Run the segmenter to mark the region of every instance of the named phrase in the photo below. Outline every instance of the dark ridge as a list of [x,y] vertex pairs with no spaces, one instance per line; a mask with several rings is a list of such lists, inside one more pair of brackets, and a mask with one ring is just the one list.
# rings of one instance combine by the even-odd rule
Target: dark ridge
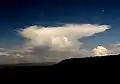
[[72,66],[74,65],[79,66],[97,66],[101,65],[102,66],[107,65],[120,64],[120,54],[116,55],[100,56],[93,57],[79,58],[75,58],[67,59],[63,60],[55,65],[56,66],[69,66],[67,65]]
[[[29,67],[27,64],[20,66],[15,66],[10,65],[6,66],[7,65],[2,65],[3,69],[4,68],[6,69],[2,71],[1,69],[0,74],[2,75],[0,75],[2,79],[14,81],[17,80],[27,80],[31,81],[35,79],[40,80],[37,82],[41,82],[41,80],[50,80],[54,81],[57,80],[61,81],[61,79],[67,79],[72,80],[74,78],[78,78],[80,82],[84,79],[86,80],[88,79],[92,79],[94,81],[96,79],[100,79],[102,75],[102,79],[100,80],[101,82],[104,77],[105,79],[109,77],[111,78],[116,77],[118,76],[110,76],[115,74],[119,76],[120,69],[119,71],[120,63],[120,54],[118,55],[112,55],[99,57],[95,57],[79,58],[66,59],[56,64],[55,64],[48,66],[41,66],[39,63],[34,65],[37,65],[35,66],[29,64]],[[45,81],[43,82],[47,82],[49,81]],[[109,80],[110,82],[110,79]]]
[[65,59],[59,62],[60,63],[54,62],[50,62],[36,63],[27,63],[13,64],[0,64],[0,67],[25,67],[36,66],[40,67],[41,66],[45,66],[45,67],[49,66],[53,67],[60,66],[69,66],[67,65],[71,66],[75,65],[78,66],[76,65],[83,66],[96,66],[104,64],[104,65],[109,64],[107,65],[116,64],[120,64],[120,54],[116,55],[100,56],[102,57],[98,56],[94,57],[90,56],[92,57],[81,58],[77,58]]

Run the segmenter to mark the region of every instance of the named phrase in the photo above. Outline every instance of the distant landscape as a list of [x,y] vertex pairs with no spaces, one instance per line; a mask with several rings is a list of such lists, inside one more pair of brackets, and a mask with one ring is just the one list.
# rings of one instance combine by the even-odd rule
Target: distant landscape
[[94,57],[90,56],[92,57],[80,58],[74,58],[61,60],[61,61],[57,63],[58,62],[49,62],[35,63],[27,63],[13,64],[6,64],[2,65],[2,63],[0,66],[69,66],[67,65],[71,66],[76,65],[87,66],[91,65],[89,66],[93,65],[91,66],[98,65],[104,65],[108,64],[106,65],[116,64],[120,64],[120,54],[116,55],[100,56],[102,57],[98,56]]
[[[114,55],[94,57],[79,58],[75,58],[67,59],[63,60],[58,63],[51,62],[35,63],[29,63],[13,64],[8,64],[0,65],[0,68],[7,68],[7,73],[6,70],[1,71],[1,74],[7,74],[8,79],[15,80],[15,79],[19,79],[19,77],[21,77],[20,79],[26,80],[26,79],[30,80],[37,79],[50,79],[52,77],[53,80],[64,79],[65,77],[69,78],[80,77],[91,78],[91,76],[98,77],[100,77],[100,75],[104,76],[108,76],[109,73],[111,75],[113,72],[113,74],[118,71],[119,73],[118,67],[119,69],[120,63],[120,54],[118,55]],[[105,72],[101,74],[100,72]],[[6,76],[4,76],[5,78],[6,80]],[[118,65],[117,66],[117,67],[114,66]],[[110,71],[112,71],[111,72],[107,72]],[[112,70],[114,69],[115,71]],[[95,76],[94,74],[95,72]]]

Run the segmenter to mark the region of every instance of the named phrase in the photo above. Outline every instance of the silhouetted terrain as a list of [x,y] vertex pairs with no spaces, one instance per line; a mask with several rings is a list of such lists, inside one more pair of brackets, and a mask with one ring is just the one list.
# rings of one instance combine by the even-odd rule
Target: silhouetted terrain
[[99,57],[101,56],[97,57],[98,56],[94,57],[90,57],[82,58],[77,58],[67,59],[63,60],[56,65],[59,66],[74,66],[72,65],[76,66],[74,65],[79,66],[103,66],[107,65],[120,64],[120,55],[110,55],[108,56],[103,56]]
[[[80,77],[84,78],[84,76],[88,78],[92,78],[90,77],[95,73],[94,77],[97,77],[101,75],[104,77],[109,75],[108,74],[112,75],[110,74],[117,72],[117,71],[120,72],[118,69],[120,66],[120,55],[109,55],[111,56],[96,57],[80,58],[78,58],[66,59],[56,64],[52,63],[51,64],[53,65],[46,66],[48,65],[44,66],[43,67],[44,63],[42,65],[38,63],[39,64],[31,64],[31,67],[30,64],[25,64],[19,65],[21,64],[11,65],[1,65],[2,67],[5,66],[5,70],[6,69],[8,70],[3,72],[4,71],[0,71],[1,73],[2,78],[13,80],[19,79],[24,80],[28,79],[26,80],[40,79],[38,80],[44,79],[42,80],[50,79],[55,80],[59,79],[68,78]],[[101,73],[104,72],[105,74]],[[110,71],[112,72],[109,72]],[[75,76],[76,75],[78,76]]]
[[115,64],[120,64],[120,55],[110,55],[108,56],[103,56],[99,57],[101,56],[97,57],[99,56],[93,57],[79,58],[74,58],[62,60],[58,63],[56,62],[50,62],[36,63],[27,63],[13,64],[8,64],[0,65],[0,67],[10,67],[8,66],[18,67],[16,66],[21,67],[19,66],[23,67],[26,66],[24,67],[36,66],[40,66],[38,67],[43,66],[47,67],[48,66],[55,67],[62,66],[60,67],[67,66],[74,66],[72,65],[77,66],[98,66],[102,65],[100,66]]

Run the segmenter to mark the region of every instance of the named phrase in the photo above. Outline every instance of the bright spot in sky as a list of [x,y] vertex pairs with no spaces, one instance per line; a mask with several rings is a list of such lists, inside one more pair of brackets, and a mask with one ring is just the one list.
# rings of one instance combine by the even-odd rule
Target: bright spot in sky
[[97,48],[95,48],[91,51],[93,51],[93,55],[96,56],[104,56],[108,55],[108,51],[105,47],[101,46],[97,46]]
[[106,10],[101,10],[103,12]]

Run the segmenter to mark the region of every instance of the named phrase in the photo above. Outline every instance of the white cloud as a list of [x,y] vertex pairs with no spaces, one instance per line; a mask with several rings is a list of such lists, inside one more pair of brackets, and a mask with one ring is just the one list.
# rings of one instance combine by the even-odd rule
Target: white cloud
[[91,52],[86,50],[88,49],[85,49],[79,50],[83,43],[78,41],[77,39],[80,39],[84,37],[91,36],[97,33],[100,33],[105,31],[110,28],[109,27],[108,25],[101,25],[83,24],[67,24],[67,25],[55,27],[49,27],[35,26],[31,26],[24,29],[21,29],[19,32],[19,34],[25,38],[26,38],[25,47],[24,45],[25,50],[27,48],[31,49],[32,53],[31,51],[30,55],[34,55],[34,57],[40,57],[40,59],[46,59],[52,60],[56,58],[57,60],[62,59],[68,57],[84,57],[88,55],[88,56],[91,55],[87,53]]
[[108,55],[108,51],[107,48],[106,48],[102,46],[97,46],[97,48],[94,48],[93,51],[93,55],[96,56],[107,56]]
[[[91,55],[89,50],[85,49],[80,49],[80,48],[84,43],[78,41],[77,39],[80,39],[84,37],[91,36],[97,33],[100,33],[105,31],[110,28],[109,27],[108,25],[101,25],[83,24],[76,24],[78,25],[71,24],[67,24],[67,25],[55,27],[48,27],[36,26],[32,26],[22,29],[18,31],[20,35],[26,39],[25,43],[22,48],[17,48],[12,50],[10,49],[0,49],[9,52],[10,55],[13,56],[12,59],[18,60],[14,62],[37,62],[54,61],[59,61],[66,58],[75,57],[84,57],[89,56]],[[15,57],[16,55],[16,59]],[[13,64],[13,61],[12,62]]]
[[6,52],[0,52],[0,56],[8,56],[10,55]]
[[20,34],[27,39],[28,39],[30,40],[26,42],[26,45],[33,47],[40,46],[47,46],[51,48],[49,49],[56,49],[54,50],[61,49],[67,49],[71,48],[69,49],[77,48],[78,46],[80,47],[82,43],[78,42],[77,39],[80,39],[87,36],[92,36],[94,34],[98,33],[103,32],[108,29],[109,29],[109,26],[107,25],[96,25],[86,24],[82,24],[80,25],[68,25],[57,27],[47,27],[35,26],[31,26],[24,29],[21,29],[21,31],[19,31]]

